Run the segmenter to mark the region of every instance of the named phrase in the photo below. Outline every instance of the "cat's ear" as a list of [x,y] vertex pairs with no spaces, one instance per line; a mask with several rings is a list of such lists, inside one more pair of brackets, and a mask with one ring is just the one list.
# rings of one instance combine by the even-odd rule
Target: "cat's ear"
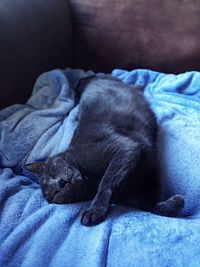
[[32,172],[36,174],[41,175],[44,171],[46,166],[46,162],[38,162],[34,163],[26,164],[23,166],[23,169],[28,170],[26,171]]

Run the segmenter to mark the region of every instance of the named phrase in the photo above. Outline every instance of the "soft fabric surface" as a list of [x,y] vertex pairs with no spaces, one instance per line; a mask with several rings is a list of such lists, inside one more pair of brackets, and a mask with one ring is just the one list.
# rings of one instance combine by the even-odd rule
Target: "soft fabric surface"
[[112,74],[130,84],[139,84],[145,87],[145,96],[150,102],[157,117],[160,128],[159,133],[159,152],[160,166],[163,179],[163,192],[166,197],[176,193],[183,194],[186,200],[186,205],[182,213],[183,218],[168,218],[122,206],[113,206],[107,220],[94,227],[86,227],[80,224],[79,211],[88,206],[88,202],[66,205],[48,204],[42,194],[36,177],[22,173],[22,164],[39,160],[66,150],[70,141],[77,123],[78,106],[75,105],[73,90],[80,78],[93,73],[68,69],[64,71],[57,70],[41,75],[36,82],[32,95],[25,105],[15,105],[0,111],[0,266],[26,267],[51,266],[61,267],[130,266],[199,266],[200,260],[200,167],[200,72],[190,72],[178,75],[168,75],[147,70],[136,70],[129,72],[121,70],[114,70]]

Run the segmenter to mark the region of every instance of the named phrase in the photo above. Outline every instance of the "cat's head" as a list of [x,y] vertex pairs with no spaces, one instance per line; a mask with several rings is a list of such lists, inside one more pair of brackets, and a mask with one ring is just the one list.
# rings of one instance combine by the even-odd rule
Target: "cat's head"
[[24,169],[37,174],[43,193],[47,200],[51,203],[71,203],[80,201],[84,200],[86,192],[87,187],[87,183],[86,178],[82,176],[78,169],[69,164],[62,158],[57,156],[50,158],[44,162],[39,162],[27,164],[23,166]]

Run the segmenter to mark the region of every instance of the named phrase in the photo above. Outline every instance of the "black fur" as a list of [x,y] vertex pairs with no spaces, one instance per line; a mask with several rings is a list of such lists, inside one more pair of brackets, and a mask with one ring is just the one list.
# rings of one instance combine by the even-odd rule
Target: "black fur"
[[86,210],[82,212],[81,221],[84,225],[94,225],[104,220],[109,210],[111,203],[124,203],[162,215],[171,216],[177,216],[184,205],[184,200],[182,196],[177,195],[172,197],[164,202],[160,202],[160,180],[157,171],[156,146],[157,130],[156,118],[144,96],[140,88],[127,85],[119,80],[106,75],[98,77],[94,76],[89,78],[83,79],[77,88],[77,94],[80,98],[79,121],[70,145],[66,152],[50,158],[45,162],[29,164],[25,166],[25,168],[39,175],[42,189],[48,201],[54,203],[69,203],[92,199],[90,207]]

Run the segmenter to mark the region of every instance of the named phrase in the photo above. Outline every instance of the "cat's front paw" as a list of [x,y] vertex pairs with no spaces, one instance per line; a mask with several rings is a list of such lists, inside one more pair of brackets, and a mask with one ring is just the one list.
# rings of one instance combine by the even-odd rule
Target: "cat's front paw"
[[100,223],[101,222],[105,219],[107,213],[105,209],[99,209],[94,207],[84,210],[81,214],[81,223],[84,225],[88,226],[92,226]]

